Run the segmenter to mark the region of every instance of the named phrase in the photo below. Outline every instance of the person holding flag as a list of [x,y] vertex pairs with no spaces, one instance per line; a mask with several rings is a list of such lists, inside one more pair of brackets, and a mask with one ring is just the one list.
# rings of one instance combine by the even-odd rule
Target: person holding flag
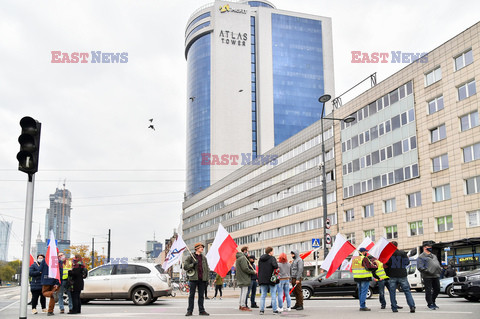
[[375,262],[376,258],[367,256],[368,250],[362,247],[358,250],[360,255],[353,258],[352,263],[352,271],[354,278],[354,280],[357,284],[357,288],[360,305],[360,311],[370,311],[371,309],[366,306],[366,299],[371,279],[372,281],[372,271],[376,270],[378,267]]
[[29,276],[31,277],[30,288],[32,296],[31,302],[32,306],[32,314],[36,314],[38,313],[36,309],[38,303],[38,299],[40,296],[40,301],[42,308],[42,312],[47,312],[46,305],[46,298],[42,294],[42,290],[41,277],[40,267],[45,257],[42,253],[37,255],[37,260],[32,263],[29,269]]
[[184,270],[190,273],[189,278],[190,294],[189,292],[188,305],[187,312],[185,316],[192,316],[193,314],[195,294],[198,286],[198,299],[199,315],[204,316],[209,316],[209,313],[206,312],[204,306],[204,297],[210,271],[208,264],[207,258],[203,254],[204,249],[204,245],[199,242],[194,245],[195,250],[194,254],[189,255],[184,262]]
[[46,258],[42,262],[40,265],[41,278],[42,290],[42,295],[50,298],[48,308],[47,316],[51,316],[54,315],[55,297],[55,293],[59,290],[60,282],[60,273],[63,272],[63,269],[59,267],[60,263],[57,254],[57,249],[53,231],[50,231],[50,241],[47,250]]

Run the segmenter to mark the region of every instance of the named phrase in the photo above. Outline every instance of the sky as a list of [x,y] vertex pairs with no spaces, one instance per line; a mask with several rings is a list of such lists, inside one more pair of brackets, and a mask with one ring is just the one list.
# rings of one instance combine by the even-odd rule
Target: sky
[[[112,258],[144,256],[145,242],[154,238],[162,242],[171,236],[180,223],[185,186],[186,114],[186,61],[184,55],[184,31],[190,15],[198,8],[213,1],[190,0],[42,1],[3,0],[0,6],[0,219],[13,222],[8,255],[9,260],[21,258],[24,227],[27,175],[17,170],[16,154],[19,150],[20,118],[29,115],[42,123],[39,170],[36,174],[32,232],[33,244],[39,231],[44,239],[45,215],[50,194],[65,184],[72,194],[71,243],[90,245],[94,237],[96,250],[106,254],[108,229],[112,232]],[[386,1],[271,0],[278,9],[332,17],[335,86],[334,98],[376,71],[378,83],[407,65],[398,63],[352,63],[352,51],[424,53],[432,50],[477,22],[480,2],[476,0],[461,1]],[[52,63],[51,51],[128,53],[128,63]],[[152,123],[156,130],[147,128]]]

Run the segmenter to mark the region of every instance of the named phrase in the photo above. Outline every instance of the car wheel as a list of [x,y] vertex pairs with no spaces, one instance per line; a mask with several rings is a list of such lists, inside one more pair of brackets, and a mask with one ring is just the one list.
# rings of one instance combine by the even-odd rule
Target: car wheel
[[369,299],[372,297],[373,293],[373,291],[371,287],[369,287],[368,290],[366,298]]
[[469,301],[479,301],[480,299],[479,297],[471,296],[465,296],[464,298]]
[[302,287],[303,299],[306,300],[310,299],[312,295],[312,291],[308,288],[306,287]]
[[135,305],[145,305],[149,304],[152,300],[152,295],[149,289],[145,287],[138,287],[133,290],[132,295],[132,301],[133,301]]
[[446,293],[449,297],[453,298],[458,296],[457,295],[454,291],[453,289],[453,285],[451,283],[448,287],[447,285],[446,292]]

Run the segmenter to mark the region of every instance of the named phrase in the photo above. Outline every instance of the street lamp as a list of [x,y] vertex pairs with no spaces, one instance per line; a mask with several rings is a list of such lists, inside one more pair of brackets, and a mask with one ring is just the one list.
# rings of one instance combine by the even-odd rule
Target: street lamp
[[324,130],[323,119],[333,120],[337,120],[342,121],[346,123],[350,123],[355,121],[355,117],[350,116],[342,119],[336,118],[324,118],[325,104],[327,102],[331,99],[331,96],[327,94],[323,94],[318,100],[322,104],[321,121],[322,143],[322,167],[323,165],[322,174],[322,193],[323,215],[323,224],[324,232],[323,236],[324,256],[324,261],[328,254],[328,250],[326,246],[327,230],[326,223],[328,214],[327,209],[327,197],[326,174],[325,151]]

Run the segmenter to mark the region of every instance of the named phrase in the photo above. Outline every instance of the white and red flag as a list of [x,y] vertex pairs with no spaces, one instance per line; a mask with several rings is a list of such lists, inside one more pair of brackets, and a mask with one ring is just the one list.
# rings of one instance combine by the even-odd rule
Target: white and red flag
[[170,267],[179,261],[180,261],[184,251],[187,247],[180,234],[175,241],[172,245],[168,253],[162,266],[162,267],[165,271]]
[[48,277],[51,278],[55,278],[59,280],[60,281],[59,261],[58,260],[58,251],[53,231],[51,229],[50,234],[50,240],[49,244],[47,248],[46,258],[46,262],[49,267]]
[[216,236],[206,256],[208,262],[209,268],[218,274],[222,277],[225,277],[235,262],[236,259],[237,245],[233,239],[230,235],[220,223],[219,225]]
[[341,266],[343,261],[355,250],[355,247],[340,234],[336,234],[335,241],[325,260],[321,263],[321,268],[327,271],[326,278],[328,278]]
[[34,257],[33,257],[31,253],[30,256],[29,266],[31,266],[35,261]]
[[344,270],[350,270],[351,272],[352,261],[353,257],[359,256],[358,249],[363,248],[367,248],[365,249],[369,250],[373,248],[375,244],[370,238],[371,237],[366,237],[362,242],[357,248],[357,249],[353,254],[353,256],[351,260],[349,261],[344,261],[342,264],[341,269]]
[[376,258],[381,262],[385,264],[390,258],[396,250],[398,248],[396,247],[386,239],[382,236],[371,250],[370,248],[369,254]]

